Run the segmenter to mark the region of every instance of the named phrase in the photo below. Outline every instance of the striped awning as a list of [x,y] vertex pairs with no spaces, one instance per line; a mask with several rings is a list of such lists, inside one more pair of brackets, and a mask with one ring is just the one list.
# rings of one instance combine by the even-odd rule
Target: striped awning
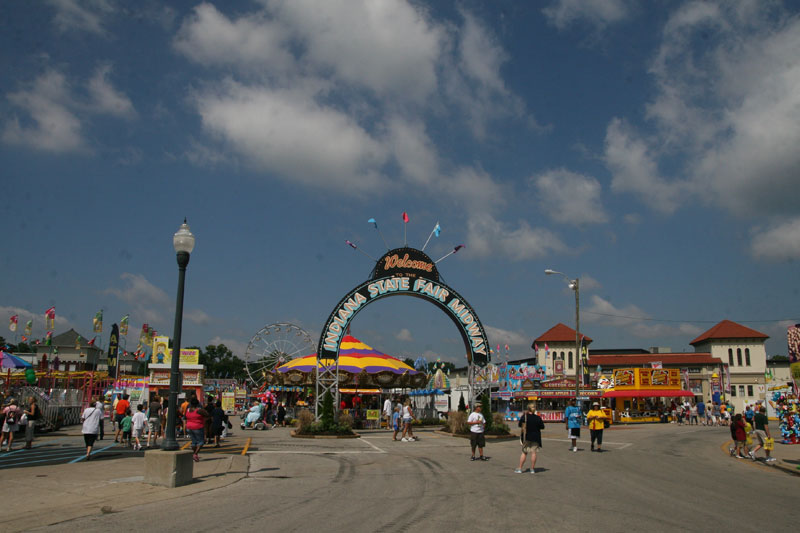
[[[339,353],[339,370],[346,372],[357,374],[363,371],[370,374],[388,371],[398,375],[406,373],[412,376],[419,373],[398,359],[378,351],[352,336],[346,335],[341,341]],[[286,373],[290,371],[312,372],[316,364],[316,353],[304,357],[292,360],[277,368],[277,372]],[[324,366],[329,367],[334,365],[334,360],[327,360],[320,364],[320,370]]]

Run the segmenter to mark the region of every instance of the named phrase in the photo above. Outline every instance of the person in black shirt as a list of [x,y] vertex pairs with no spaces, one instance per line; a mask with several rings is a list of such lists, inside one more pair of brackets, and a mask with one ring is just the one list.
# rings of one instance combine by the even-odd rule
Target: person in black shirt
[[519,419],[518,426],[523,428],[522,443],[522,452],[520,457],[519,466],[514,473],[523,473],[523,467],[527,456],[530,455],[531,461],[531,466],[530,473],[535,474],[535,465],[537,457],[537,452],[542,446],[541,430],[545,428],[543,420],[536,413],[536,408],[535,403],[529,403],[527,411]]

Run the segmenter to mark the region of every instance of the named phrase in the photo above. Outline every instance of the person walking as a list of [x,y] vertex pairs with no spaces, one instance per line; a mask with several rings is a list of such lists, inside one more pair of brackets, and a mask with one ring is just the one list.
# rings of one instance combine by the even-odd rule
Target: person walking
[[186,424],[187,431],[191,439],[191,444],[193,452],[193,461],[199,462],[199,453],[205,441],[204,429],[206,420],[210,415],[201,407],[199,402],[196,397],[193,397],[190,402],[185,414]]
[[148,423],[148,419],[144,412],[144,406],[141,404],[137,404],[137,412],[132,416],[133,437],[135,441],[133,450],[142,450],[141,440],[143,437],[144,429]]
[[769,421],[766,413],[766,409],[763,405],[753,418],[754,430],[754,440],[759,441],[755,447],[749,454],[752,460],[757,460],[756,453],[762,448],[764,449],[766,457],[765,458],[765,462],[774,462],[776,459],[771,457],[770,449],[767,448],[767,439],[771,439],[771,436],[769,428]]
[[384,402],[382,412],[383,410],[383,416],[386,422],[387,430],[392,431],[392,415],[393,413],[392,402],[388,395]]
[[[98,440],[104,440],[104,427],[105,411],[104,396],[96,396],[95,407],[101,411],[101,415],[99,425],[99,436]],[[113,422],[112,427],[113,429]]]
[[28,398],[28,409],[23,412],[27,417],[27,422],[25,434],[25,449],[31,449],[34,438],[35,427],[38,421],[41,417],[41,411],[35,397],[32,396]]
[[11,452],[14,435],[19,428],[19,419],[22,414],[17,405],[17,400],[12,398],[7,406],[3,410],[4,419],[2,427],[2,441],[7,443],[6,451]]
[[125,394],[114,404],[115,421],[117,425],[115,436],[115,442],[121,442],[120,437],[123,431],[121,422],[125,417],[130,405],[127,394]]
[[[603,432],[605,425],[604,420],[608,418],[601,408],[599,402],[593,402],[592,409],[588,412],[587,417],[589,425],[591,440],[591,451],[601,452]],[[595,441],[597,441],[597,447],[595,450]]]
[[696,404],[694,404],[690,406],[690,419],[689,424],[692,425],[698,425],[699,423],[698,419],[699,413],[698,408]]
[[286,410],[285,406],[283,402],[278,404],[277,413],[277,420],[276,424],[282,426],[280,427],[285,427],[286,424],[285,419],[286,414]]
[[[123,430],[121,442],[127,446],[127,447],[131,447],[132,443],[131,441],[132,433],[132,413],[130,408],[127,408],[125,414],[125,415],[120,424]],[[99,431],[99,424],[98,426],[98,433]]]
[[707,419],[708,419],[706,406],[704,402],[701,397],[699,402],[696,404],[698,416],[701,422],[704,427],[707,423]]
[[537,456],[537,452],[541,449],[542,445],[541,431],[545,428],[544,422],[536,413],[536,405],[532,402],[527,405],[527,412],[522,415],[517,425],[522,428],[522,450],[518,467],[514,473],[523,473],[523,466],[528,455],[530,455],[531,463],[530,473],[534,475]]
[[393,410],[391,421],[392,421],[392,426],[394,431],[393,436],[393,441],[397,441],[397,435],[400,430],[400,422],[401,418],[400,411],[400,406],[395,406]]
[[568,430],[568,436],[571,440],[572,446],[571,450],[574,452],[578,452],[577,444],[577,440],[580,436],[580,431],[582,419],[582,414],[580,408],[576,407],[576,399],[570,399],[569,404],[565,411],[564,418],[567,430]]
[[737,458],[742,459],[746,458],[745,454],[749,454],[746,448],[746,443],[747,435],[744,420],[741,414],[737,413],[734,417],[731,427],[731,434],[734,440],[734,447],[730,454]]
[[86,448],[86,453],[85,460],[88,461],[91,459],[91,452],[99,432],[99,426],[103,411],[96,407],[96,397],[94,402],[90,402],[89,406],[83,411],[81,418],[83,420],[82,431]]
[[412,424],[414,420],[416,420],[411,404],[411,400],[407,399],[403,407],[402,411],[403,431],[401,441],[406,442],[415,441],[418,439],[413,434]]
[[[478,404],[468,418],[467,423],[470,427],[470,442],[472,455],[471,456],[472,461],[478,460],[485,461],[490,458],[484,456],[485,438],[484,434],[486,421],[485,418],[481,412],[482,408],[480,404]],[[479,458],[475,457],[476,447],[479,452]]]
[[227,418],[223,409],[221,400],[217,400],[210,414],[211,416],[211,436],[213,440],[214,447],[220,447],[221,436],[223,432],[223,428],[226,422]]
[[157,446],[157,440],[161,430],[161,417],[162,407],[159,396],[155,396],[148,406],[147,416],[148,424],[148,433],[146,447],[150,449],[151,443],[151,438],[153,441],[153,446]]

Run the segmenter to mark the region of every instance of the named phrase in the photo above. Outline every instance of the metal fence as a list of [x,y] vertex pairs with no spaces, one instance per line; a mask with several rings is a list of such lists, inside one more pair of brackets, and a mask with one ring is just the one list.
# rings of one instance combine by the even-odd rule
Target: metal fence
[[78,389],[52,389],[49,393],[43,388],[28,386],[19,389],[20,400],[25,403],[28,397],[32,396],[36,398],[43,415],[37,424],[38,429],[46,431],[56,430],[63,426],[79,424],[83,405],[83,391]]

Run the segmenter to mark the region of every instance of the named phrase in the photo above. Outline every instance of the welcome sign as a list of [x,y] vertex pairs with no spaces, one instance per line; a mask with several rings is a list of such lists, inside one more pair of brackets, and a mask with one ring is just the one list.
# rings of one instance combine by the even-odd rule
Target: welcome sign
[[435,264],[424,252],[406,247],[388,251],[377,263],[370,279],[350,291],[337,305],[329,316],[322,333],[317,351],[319,359],[337,359],[340,342],[354,316],[369,303],[385,297],[397,295],[407,295],[427,300],[443,310],[458,327],[467,348],[467,356],[469,361],[484,367],[489,361],[488,341],[484,329],[472,307],[452,288],[440,281],[439,274]]

